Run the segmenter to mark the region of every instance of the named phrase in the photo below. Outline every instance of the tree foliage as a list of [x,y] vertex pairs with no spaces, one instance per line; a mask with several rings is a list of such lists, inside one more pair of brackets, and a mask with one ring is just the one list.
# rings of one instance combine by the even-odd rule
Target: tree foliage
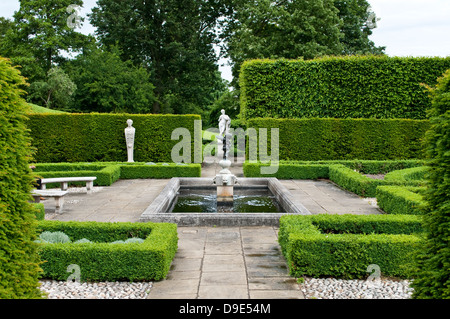
[[71,98],[76,89],[76,85],[72,81],[68,75],[59,67],[54,67],[49,70],[46,81],[35,81],[30,86],[30,100],[39,104],[41,104],[48,108],[64,109],[68,107],[71,102]]
[[154,87],[151,82],[150,73],[143,67],[135,66],[129,61],[122,61],[120,57],[120,51],[117,47],[113,46],[108,50],[103,50],[95,47],[87,48],[77,58],[66,65],[67,70],[77,87],[73,97],[72,109],[80,111],[113,112],[144,113],[150,113],[155,99],[153,91]]
[[424,218],[424,226],[427,231],[427,236],[423,250],[417,259],[417,275],[412,284],[414,291],[413,298],[450,299],[450,178],[450,69],[442,76],[435,88],[430,88],[432,103],[432,107],[429,112],[430,121],[432,125],[426,136],[426,148],[430,169],[428,189],[424,199],[429,203]]
[[9,57],[15,65],[22,65],[22,74],[28,78],[30,83],[36,80],[44,80],[48,72],[54,65],[58,65],[67,60],[67,58],[64,53],[78,52],[92,39],[70,27],[67,22],[70,15],[67,11],[68,5],[83,5],[83,0],[20,0],[20,8],[14,15],[14,27],[8,29],[3,40],[1,42],[0,55]]
[[33,179],[29,165],[31,152],[30,139],[25,123],[25,115],[28,107],[25,101],[21,96],[24,92],[19,88],[27,83],[16,68],[11,67],[11,63],[8,59],[0,58],[0,299],[27,298],[38,298],[42,295],[39,289],[38,276],[41,270],[39,266],[40,261],[37,251],[37,244],[32,241],[36,238],[36,222],[32,206],[29,202]]
[[91,23],[97,28],[97,35],[102,45],[110,45],[117,44],[122,50],[121,56],[123,60],[132,60],[134,65],[147,67],[151,73],[151,80],[155,87],[156,100],[153,106],[153,112],[165,112],[184,113],[197,112],[211,104],[215,97],[217,91],[223,90],[223,85],[217,65],[217,58],[213,45],[217,41],[216,31],[217,19],[227,10],[223,0],[187,0],[183,1],[173,0],[139,1],[131,0],[99,0],[90,18]]

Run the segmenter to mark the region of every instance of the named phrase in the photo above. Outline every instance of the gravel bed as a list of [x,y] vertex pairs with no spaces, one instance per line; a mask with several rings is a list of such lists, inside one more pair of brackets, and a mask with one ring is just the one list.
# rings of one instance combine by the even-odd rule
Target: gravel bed
[[304,282],[300,284],[300,289],[304,294],[306,299],[314,298],[317,299],[410,299],[413,292],[413,288],[409,287],[409,280],[395,280],[384,278],[372,281],[362,280],[346,280],[331,278],[321,279],[305,277]]
[[82,283],[67,281],[45,280],[40,280],[41,285],[40,289],[44,292],[48,293],[48,299],[145,299],[149,293],[152,286],[152,282],[80,282]]

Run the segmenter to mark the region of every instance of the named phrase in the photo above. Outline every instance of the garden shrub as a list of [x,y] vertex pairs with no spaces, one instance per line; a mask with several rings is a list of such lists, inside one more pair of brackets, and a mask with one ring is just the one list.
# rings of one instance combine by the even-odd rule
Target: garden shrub
[[412,284],[414,289],[413,298],[450,299],[450,293],[450,190],[450,74],[450,70],[447,70],[443,76],[438,79],[438,83],[435,88],[430,88],[430,92],[432,104],[428,114],[431,124],[431,128],[426,134],[426,150],[430,168],[428,177],[427,190],[424,194],[424,199],[428,203],[424,218],[424,226],[427,235],[424,244],[417,257],[417,266],[416,277]]
[[135,163],[132,165],[121,165],[121,171],[120,178],[125,179],[151,178],[160,179],[176,177],[201,177],[201,164],[170,163]]
[[351,56],[350,56],[343,57],[324,57],[306,61],[300,60],[252,60],[244,62],[241,67],[239,82],[240,86],[240,118],[246,120],[257,117],[287,118],[306,117],[354,118],[399,118],[426,119],[426,109],[430,107],[430,102],[422,84],[435,85],[437,77],[450,67],[450,58],[428,57]]
[[420,215],[424,213],[426,204],[421,193],[427,188],[423,187],[388,186],[379,186],[376,190],[377,205],[385,212],[389,214],[407,214]]
[[271,150],[270,133],[272,128],[279,128],[279,160],[315,161],[328,160],[384,160],[417,159],[423,158],[422,141],[430,124],[428,120],[390,119],[342,119],[320,118],[284,119],[264,118],[255,118],[248,120],[248,127],[255,129],[257,134],[260,128],[267,128],[268,150]]
[[[176,177],[201,177],[201,164],[171,163],[143,163],[135,162],[131,163],[125,162],[98,162],[96,163],[40,163],[36,164],[35,173],[37,176],[45,178],[60,177],[93,176],[97,177],[93,184],[100,186],[109,186],[119,179],[155,178],[162,179]],[[46,188],[59,187],[61,183],[49,183]],[[70,183],[74,185],[85,185],[84,183],[74,182]]]
[[[161,223],[136,223],[122,222],[114,223],[92,222],[81,222],[39,221],[39,230],[51,232],[61,231],[70,237],[71,243],[53,244],[40,244],[39,254],[44,262],[42,267],[44,271],[43,278],[58,280],[66,280],[70,274],[66,271],[69,264],[76,264],[80,266],[81,281],[119,281],[160,280],[166,277],[177,249],[177,224]],[[87,238],[90,242],[75,244],[75,242]],[[124,241],[119,245],[113,245],[115,241]],[[134,238],[143,238],[143,243]]]
[[363,197],[375,197],[377,187],[384,185],[394,185],[421,186],[424,182],[420,180],[416,181],[393,180],[389,180],[373,179],[366,176],[341,164],[334,165],[329,165],[329,179],[331,180],[343,188]]
[[[35,158],[36,162],[46,162],[50,163],[63,162],[127,161],[127,152],[124,131],[127,119],[132,119],[136,131],[134,149],[134,160],[142,162],[152,161],[157,162],[166,162],[171,161],[171,149],[181,140],[172,140],[171,135],[173,130],[177,128],[185,128],[190,132],[191,138],[192,162],[194,162],[194,153],[201,151],[201,127],[198,133],[194,129],[194,120],[201,120],[200,115],[120,114],[99,113],[81,114],[68,113],[64,114],[30,114],[27,126],[31,130],[32,144],[37,150]],[[194,143],[197,138],[199,143]]]
[[422,160],[331,160],[323,161],[279,161],[279,164],[277,172],[272,174],[261,174],[261,166],[267,166],[271,165],[267,163],[247,161],[243,163],[243,171],[245,177],[276,177],[280,179],[310,179],[329,178],[329,173],[328,166],[335,164],[341,164],[353,170],[366,174],[383,174],[394,170],[398,170],[406,168],[422,166],[426,163]]
[[36,238],[36,227],[35,208],[28,202],[31,198],[30,194],[34,179],[28,164],[33,151],[30,147],[31,140],[25,125],[26,119],[25,115],[29,110],[29,106],[21,96],[24,92],[21,88],[27,84],[17,69],[11,66],[10,60],[0,57],[0,299],[18,299],[41,298],[42,294],[39,288],[38,277],[41,271],[39,256],[37,252],[38,245],[33,242]]
[[305,276],[319,277],[330,276],[338,278],[350,279],[367,277],[367,267],[371,264],[376,264],[380,267],[382,275],[409,278],[411,274],[411,255],[415,253],[421,240],[421,221],[417,216],[409,215],[324,215],[285,215],[280,218],[279,241],[283,253],[287,260],[290,273],[294,277]]
[[398,170],[395,170],[386,174],[384,178],[385,180],[390,181],[395,180],[405,182],[421,180],[425,180],[426,179],[429,168],[428,166],[423,166],[421,167],[415,167]]

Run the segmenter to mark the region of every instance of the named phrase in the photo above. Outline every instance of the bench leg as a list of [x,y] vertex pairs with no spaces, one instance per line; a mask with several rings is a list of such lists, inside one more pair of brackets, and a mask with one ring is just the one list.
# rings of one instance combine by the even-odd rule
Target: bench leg
[[61,182],[61,188],[64,192],[65,191],[68,189],[68,182]]
[[86,184],[87,191],[91,191],[93,187],[93,181],[87,181]]
[[59,197],[55,197],[56,208],[55,209],[55,213],[59,214],[61,213],[64,202],[64,198],[61,196],[57,196]]
[[41,184],[41,188],[39,189],[44,190],[46,189],[46,185],[47,184],[43,183]]

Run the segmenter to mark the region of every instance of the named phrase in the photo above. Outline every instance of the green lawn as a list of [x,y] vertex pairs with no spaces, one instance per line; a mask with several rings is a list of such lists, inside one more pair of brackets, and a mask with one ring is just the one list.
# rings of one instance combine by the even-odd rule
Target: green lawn
[[47,108],[30,103],[28,103],[31,107],[31,113],[67,113],[62,111]]

